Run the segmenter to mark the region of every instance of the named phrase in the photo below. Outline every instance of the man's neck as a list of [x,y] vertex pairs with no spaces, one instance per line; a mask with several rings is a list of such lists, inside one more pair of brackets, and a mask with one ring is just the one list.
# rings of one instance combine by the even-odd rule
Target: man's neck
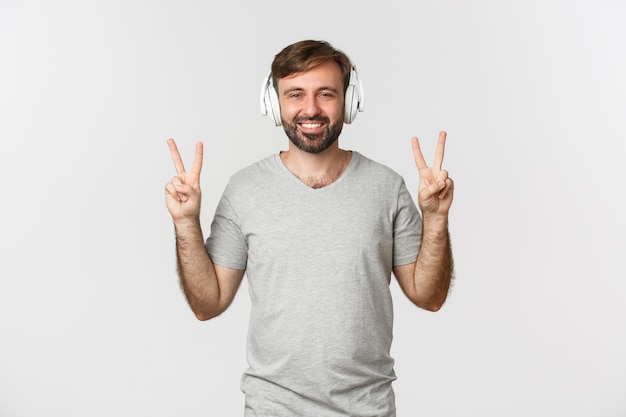
[[290,172],[306,185],[312,188],[321,188],[331,184],[340,178],[340,177],[347,167],[351,159],[352,153],[338,148],[338,146],[332,147],[322,152],[314,154],[303,151],[292,146],[290,146],[289,150],[280,154],[281,160]]

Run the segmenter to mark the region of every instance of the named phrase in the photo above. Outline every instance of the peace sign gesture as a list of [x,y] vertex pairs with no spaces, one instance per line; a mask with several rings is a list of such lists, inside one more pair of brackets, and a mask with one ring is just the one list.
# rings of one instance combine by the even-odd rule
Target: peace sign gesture
[[203,160],[203,146],[202,142],[196,143],[195,154],[191,170],[186,173],[183,162],[174,140],[170,138],[167,142],[170,150],[177,174],[171,181],[166,184],[165,189],[166,205],[172,217],[175,221],[185,218],[191,218],[196,219],[199,217],[201,197],[200,184],[200,176]]
[[413,152],[416,165],[418,169],[420,180],[418,191],[418,202],[423,214],[442,214],[447,215],[453,199],[453,192],[454,184],[452,179],[448,177],[448,172],[442,169],[446,137],[446,132],[440,132],[436,149],[434,162],[432,167],[428,167],[425,161],[421,151],[418,138],[413,136],[412,140]]

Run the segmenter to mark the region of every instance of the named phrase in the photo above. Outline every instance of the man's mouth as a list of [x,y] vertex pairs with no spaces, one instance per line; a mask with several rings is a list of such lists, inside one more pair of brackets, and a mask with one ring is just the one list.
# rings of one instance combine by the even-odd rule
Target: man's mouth
[[322,123],[301,123],[300,125],[305,128],[308,129],[314,129],[318,128],[322,126]]
[[302,133],[309,135],[317,135],[323,133],[327,126],[327,122],[320,120],[304,120],[300,121],[296,121]]

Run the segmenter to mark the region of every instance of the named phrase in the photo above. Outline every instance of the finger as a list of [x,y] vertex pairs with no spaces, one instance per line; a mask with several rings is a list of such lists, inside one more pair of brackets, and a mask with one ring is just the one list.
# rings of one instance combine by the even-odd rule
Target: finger
[[454,188],[454,183],[452,179],[451,178],[447,178],[445,182],[445,186],[440,192],[437,196],[441,199],[444,199],[447,195],[453,192]]
[[416,166],[417,166],[418,170],[422,170],[422,169],[427,167],[426,163],[423,157],[419,143],[419,141],[417,137],[412,137],[412,142],[413,154]]
[[444,190],[445,186],[445,182],[443,186],[442,186],[440,182],[437,181],[430,184],[424,189],[424,197],[427,198],[431,198],[437,196]]
[[183,182],[180,176],[176,176],[171,179],[171,183],[175,186],[179,186],[183,184]]
[[171,138],[167,140],[167,141],[177,173],[179,175],[185,173],[184,165],[181,157],[175,142],[172,138]]
[[170,182],[171,183],[167,183],[165,187],[166,193],[170,195],[175,199],[178,201],[180,201],[180,196],[176,189],[174,184]]
[[203,143],[201,142],[197,142],[196,145],[195,154],[193,163],[191,171],[192,173],[197,175],[198,179],[200,176],[200,174],[203,163]]
[[187,185],[183,183],[176,177],[172,181],[166,185],[166,190],[179,201],[184,202],[188,201],[191,198],[190,195],[197,193],[193,186]]
[[446,181],[448,178],[448,172],[445,170],[441,170],[438,175],[437,180],[439,188],[442,189],[446,186]]
[[433,168],[434,169],[440,170],[443,162],[445,147],[445,143],[447,134],[444,130],[439,133],[438,141],[435,154],[435,158]]

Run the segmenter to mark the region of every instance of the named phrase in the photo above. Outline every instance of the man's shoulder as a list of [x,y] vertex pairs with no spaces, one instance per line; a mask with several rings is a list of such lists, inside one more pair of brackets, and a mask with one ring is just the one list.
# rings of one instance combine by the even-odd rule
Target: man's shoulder
[[365,156],[357,151],[353,151],[353,153],[357,159],[356,170],[360,172],[376,178],[380,178],[386,181],[401,181],[402,179],[401,175],[389,166]]
[[228,182],[227,190],[240,192],[241,191],[253,191],[263,187],[271,183],[275,180],[277,171],[276,156],[277,155],[273,154],[248,165],[240,169],[231,175]]
[[276,154],[272,154],[262,159],[248,165],[240,169],[231,175],[230,182],[248,181],[258,179],[264,176],[275,174],[276,163],[275,165]]

